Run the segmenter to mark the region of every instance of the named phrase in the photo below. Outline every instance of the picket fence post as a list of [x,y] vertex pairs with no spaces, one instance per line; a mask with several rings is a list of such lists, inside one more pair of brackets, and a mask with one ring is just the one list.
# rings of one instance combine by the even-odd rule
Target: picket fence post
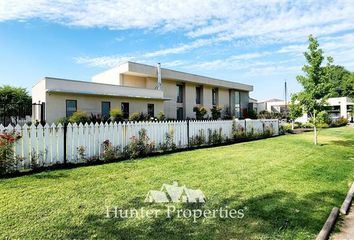
[[65,166],[67,163],[67,146],[66,148],[67,144],[67,123],[64,123],[63,140],[64,143],[62,144],[64,144],[63,149],[64,150],[63,153],[63,159],[64,157],[63,162]]

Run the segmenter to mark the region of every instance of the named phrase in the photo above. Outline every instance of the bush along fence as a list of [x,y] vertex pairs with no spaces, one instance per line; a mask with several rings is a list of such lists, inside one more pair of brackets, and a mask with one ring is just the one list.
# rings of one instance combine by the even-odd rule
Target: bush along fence
[[226,143],[227,142],[237,142],[279,135],[279,120],[227,120],[205,121],[190,121],[140,122],[88,124],[69,124],[35,125],[11,126],[5,127],[0,124],[0,174],[27,169],[34,169],[58,164],[91,162],[133,158],[144,156],[154,152],[160,152]]

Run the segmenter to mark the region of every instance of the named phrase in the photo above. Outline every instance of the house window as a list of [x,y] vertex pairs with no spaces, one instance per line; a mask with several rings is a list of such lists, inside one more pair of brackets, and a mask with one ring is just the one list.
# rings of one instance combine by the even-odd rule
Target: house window
[[218,104],[218,100],[217,102],[218,98],[218,89],[217,88],[213,88],[212,91],[212,105],[217,105]]
[[129,117],[129,103],[123,102],[121,104],[121,109],[123,116],[123,118],[128,119]]
[[111,103],[109,102],[102,102],[101,105],[101,113],[102,117],[107,118],[109,118],[110,114],[111,107]]
[[77,100],[66,100],[66,117],[70,117],[73,113],[77,111]]
[[177,120],[183,120],[183,107],[178,107],[177,110]]
[[183,103],[183,85],[177,85],[177,103]]
[[235,116],[236,118],[240,118],[241,116],[241,112],[240,97],[240,92],[238,91],[233,92],[235,93],[234,96],[234,100],[235,106],[234,104]]
[[149,117],[154,117],[154,104],[148,104],[147,106],[147,110]]
[[196,104],[201,104],[201,102],[202,88],[199,86],[197,86],[196,89]]

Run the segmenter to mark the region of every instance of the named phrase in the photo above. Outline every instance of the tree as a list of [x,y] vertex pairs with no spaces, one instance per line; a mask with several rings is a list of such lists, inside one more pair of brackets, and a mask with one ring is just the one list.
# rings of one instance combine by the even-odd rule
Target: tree
[[303,110],[301,106],[302,105],[296,104],[297,95],[296,94],[291,97],[291,102],[289,106],[289,117],[292,121],[292,130],[294,130],[294,123],[295,119],[296,119],[302,116],[303,114]]
[[309,37],[309,43],[308,50],[304,53],[307,63],[302,68],[304,75],[300,75],[296,77],[297,81],[303,86],[303,90],[296,95],[295,100],[299,102],[300,106],[309,114],[312,120],[314,127],[314,144],[317,145],[317,136],[318,138],[316,115],[318,112],[322,111],[324,107],[329,96],[331,85],[328,80],[328,76],[326,72],[321,65],[324,58],[322,49],[320,49],[317,39],[311,35]]
[[32,100],[30,96],[25,88],[9,86],[10,85],[3,85],[0,89],[0,114],[2,118],[13,116],[15,116],[19,114],[19,109],[31,109]]
[[205,107],[201,106],[202,107],[196,106],[193,108],[193,112],[197,113],[196,114],[196,119],[199,120],[203,120],[205,115],[207,114],[207,111]]
[[342,66],[333,64],[334,61],[332,57],[328,57],[328,63],[323,69],[325,75],[331,85],[330,93],[330,97],[354,97],[354,74],[347,70]]

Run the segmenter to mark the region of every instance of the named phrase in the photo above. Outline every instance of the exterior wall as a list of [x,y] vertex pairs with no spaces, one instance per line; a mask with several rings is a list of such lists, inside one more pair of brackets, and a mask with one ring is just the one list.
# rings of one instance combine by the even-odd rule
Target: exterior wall
[[40,81],[34,86],[33,85],[32,92],[32,103],[38,103],[39,101],[42,102],[46,102],[46,93],[45,95],[46,89],[46,83],[45,79]]
[[163,110],[163,101],[161,100],[136,99],[130,98],[113,97],[103,96],[93,96],[87,95],[69,94],[47,93],[47,98],[46,106],[50,106],[47,109],[47,117],[46,122],[50,123],[54,122],[60,118],[66,116],[66,100],[77,100],[77,110],[95,114],[101,114],[101,102],[106,101],[111,102],[111,109],[116,108],[121,108],[121,102],[129,102],[129,113],[138,112],[142,112],[147,113],[147,104],[154,104],[154,114],[156,117],[158,113]]
[[[210,108],[213,108],[212,101],[212,86],[208,86],[196,84],[186,83],[184,85],[184,100],[183,104],[177,103],[177,84],[182,84],[178,81],[170,80],[163,79],[162,87],[164,94],[164,98],[168,98],[172,99],[164,102],[164,112],[167,118],[176,119],[176,111],[178,106],[184,107],[184,118],[195,118],[195,114],[192,109],[197,106],[196,101],[196,86],[202,86],[202,97],[200,106],[202,106],[206,108],[208,112],[206,117],[211,117]],[[229,89],[223,88],[218,88],[218,105],[224,108],[226,107],[230,107],[230,98]],[[242,92],[241,95],[242,107],[247,108],[248,106],[248,92]]]
[[96,75],[92,77],[92,82],[102,83],[107,84],[114,84],[121,85],[120,78],[119,69],[117,68],[113,68],[106,71]]
[[222,107],[222,117],[223,117],[225,109],[225,108],[229,108],[230,110],[230,96],[229,89],[221,88],[219,88],[218,93],[219,91],[218,98],[219,96],[218,105]]
[[187,83],[185,85],[184,108],[185,106],[185,118],[195,118],[195,113],[193,112],[193,108],[197,105],[196,102],[196,86],[198,85]]
[[[211,117],[210,110],[211,107],[212,109],[212,88],[214,87],[208,86],[203,86],[203,96],[202,105],[208,110],[208,114],[207,112],[206,117]],[[192,117],[195,117],[195,113],[194,116]]]
[[146,78],[144,77],[130,75],[122,74],[121,85],[125,86],[134,87],[142,88],[146,88]]
[[155,78],[146,78],[146,88],[151,89],[155,89],[157,85],[157,79]]
[[[241,91],[253,91],[253,86],[230,81],[228,81],[207,77],[194,74],[190,74],[185,72],[181,72],[163,68],[161,68],[162,79],[170,79],[185,83],[190,83],[200,85],[205,85],[219,87],[235,89],[239,89]],[[157,71],[157,67],[148,65],[131,62],[128,62],[118,67],[122,67],[122,71],[125,70],[131,74],[138,74],[147,76],[152,77],[156,77]]]
[[166,117],[172,119],[176,119],[177,117],[176,108],[177,110],[177,101],[176,103],[177,97],[176,82],[174,81],[162,80],[162,88],[164,95],[165,98],[169,98],[172,100],[168,100],[164,102],[164,107],[163,111],[164,111]]

